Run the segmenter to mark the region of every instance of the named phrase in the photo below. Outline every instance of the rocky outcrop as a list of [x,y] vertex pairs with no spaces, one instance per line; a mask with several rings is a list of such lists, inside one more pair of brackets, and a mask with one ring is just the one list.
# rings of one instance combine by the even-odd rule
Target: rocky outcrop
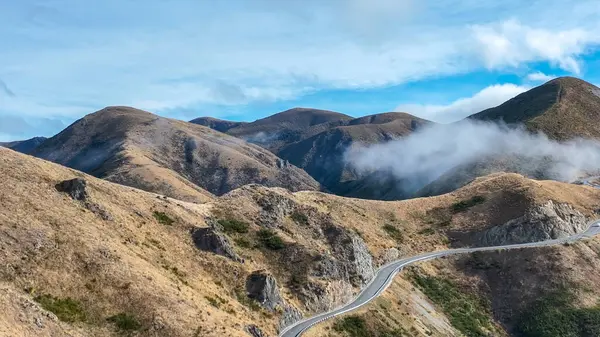
[[108,221],[112,221],[113,219],[112,215],[105,209],[100,205],[90,201],[89,196],[86,189],[87,185],[86,181],[81,178],[73,178],[75,179],[66,180],[59,183],[55,185],[56,190],[67,194],[73,199],[82,203],[84,207],[104,220]]
[[587,224],[586,217],[581,213],[568,204],[557,204],[550,200],[546,203],[535,207],[527,211],[526,214],[518,218],[510,220],[502,225],[491,228],[481,234],[477,242],[479,246],[490,246],[534,242],[552,239],[564,238],[585,230]]
[[294,307],[290,305],[285,305],[279,324],[279,331],[283,330],[286,327],[296,322],[300,321],[303,317],[301,312]]
[[63,192],[68,194],[72,199],[80,201],[84,201],[87,199],[86,182],[83,178],[75,178],[74,179],[68,180],[63,181],[55,185],[55,187],[59,192]]
[[194,228],[191,233],[193,241],[196,247],[201,250],[211,252],[231,259],[238,262],[245,262],[235,252],[228,238],[216,228],[212,227],[208,227],[204,228]]
[[333,251],[333,256],[342,264],[341,269],[344,273],[347,273],[347,279],[353,284],[360,287],[364,286],[371,280],[374,275],[374,270],[372,257],[363,239],[357,234],[340,227],[333,225],[328,225],[323,231],[326,238]]
[[354,289],[351,284],[343,280],[334,280],[334,281],[319,283],[311,282],[301,289],[299,295],[308,309],[313,313],[325,312],[339,307],[350,302],[353,298],[355,294]]
[[244,330],[251,336],[254,337],[267,337],[267,335],[257,326],[253,324],[249,324],[251,325],[247,325]]
[[246,290],[249,297],[255,300],[266,309],[270,311],[275,311],[283,302],[283,301],[280,295],[276,280],[273,276],[261,270],[262,271],[256,271],[249,275],[246,281]]
[[256,199],[257,204],[261,207],[259,222],[260,226],[271,228],[276,228],[281,226],[284,219],[294,211],[297,205],[294,201],[287,197],[278,193],[269,192],[269,193],[262,195]]

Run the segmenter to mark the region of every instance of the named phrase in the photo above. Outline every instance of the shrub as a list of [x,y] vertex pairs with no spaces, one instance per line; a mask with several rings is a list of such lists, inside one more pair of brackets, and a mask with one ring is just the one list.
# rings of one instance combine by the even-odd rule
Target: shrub
[[166,213],[157,211],[154,211],[153,214],[154,218],[161,224],[165,225],[170,226],[174,223],[174,220],[169,217]]
[[299,224],[304,225],[308,225],[309,221],[308,216],[305,214],[299,211],[294,211],[290,216],[293,221]]
[[48,294],[44,295],[38,296],[34,299],[45,309],[55,314],[59,320],[66,322],[70,322],[86,321],[86,315],[81,303],[76,300],[69,297],[62,299],[54,297]]
[[285,248],[285,244],[281,238],[277,234],[275,231],[267,229],[262,229],[256,232],[260,242],[267,248],[273,250],[277,250]]
[[384,224],[382,228],[388,235],[399,243],[403,243],[404,239],[403,234],[397,227],[390,224]]
[[248,232],[249,224],[243,221],[234,219],[221,219],[216,222],[223,227],[224,232],[231,234],[234,233],[246,233]]
[[489,335],[488,330],[492,330],[493,326],[490,317],[490,310],[488,304],[484,302],[476,295],[462,290],[448,279],[440,277],[412,275],[413,281],[423,292],[427,296],[435,303],[440,306],[443,312],[449,317],[451,324],[466,336],[471,337],[483,337]]
[[362,337],[370,335],[364,318],[356,315],[352,315],[343,318],[334,324],[333,329],[338,332],[344,332],[350,337]]
[[235,293],[236,297],[239,303],[249,308],[250,310],[255,311],[260,311],[261,307],[259,303],[255,300],[247,296],[244,290],[239,288],[238,287],[235,291]]
[[484,203],[485,199],[483,196],[473,196],[473,197],[467,200],[460,201],[455,203],[451,205],[451,209],[453,213],[457,213],[462,212],[478,204]]
[[517,330],[521,336],[528,337],[557,337],[600,336],[600,306],[589,308],[578,308],[572,305],[574,299],[573,295],[565,289],[547,295],[540,298],[526,309],[521,316],[517,324]]
[[244,248],[253,248],[253,246],[251,242],[247,239],[243,237],[239,237],[241,238],[235,238],[234,241],[239,247]]
[[133,331],[141,329],[141,323],[133,315],[125,313],[120,313],[110,317],[106,320],[114,324],[119,330],[126,331]]

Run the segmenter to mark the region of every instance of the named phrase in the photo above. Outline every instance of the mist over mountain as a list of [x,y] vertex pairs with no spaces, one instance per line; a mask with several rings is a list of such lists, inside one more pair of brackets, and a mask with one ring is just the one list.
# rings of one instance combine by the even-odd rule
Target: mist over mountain
[[[537,178],[550,179],[567,182],[574,180],[583,173],[594,171],[600,167],[600,142],[593,140],[580,138],[562,142],[551,139],[541,132],[531,133],[523,127],[510,127],[502,123],[465,120],[451,125],[434,125],[423,128],[404,138],[381,144],[351,147],[346,153],[345,158],[346,162],[359,172],[372,177],[374,173],[378,173],[386,180],[389,173],[397,179],[403,181],[402,189],[409,193],[414,193],[452,169],[482,161],[496,161],[496,172],[505,170],[520,173]],[[501,159],[506,161],[506,165],[500,165]],[[414,184],[406,184],[407,179]]]

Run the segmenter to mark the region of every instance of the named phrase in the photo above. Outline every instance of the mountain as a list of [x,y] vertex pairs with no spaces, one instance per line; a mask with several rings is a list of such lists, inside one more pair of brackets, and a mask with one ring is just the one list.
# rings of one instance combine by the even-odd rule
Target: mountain
[[220,132],[226,132],[230,129],[247,124],[246,122],[237,122],[224,120],[211,117],[202,117],[191,120],[190,123],[196,124],[205,126]]
[[317,125],[326,125],[330,123],[338,123],[352,119],[352,117],[339,113],[331,111],[306,108],[294,108],[270,116],[265,118],[230,129],[227,133],[237,137],[259,145],[270,150],[275,153],[284,145],[297,141],[303,138],[306,130]]
[[[0,253],[3,263],[0,267],[0,334],[10,336],[204,336],[274,336],[284,327],[301,318],[338,307],[358,294],[378,267],[396,259],[441,249],[562,237],[581,229],[600,207],[600,189],[549,181],[533,181],[515,174],[497,174],[484,177],[452,193],[436,197],[387,202],[340,197],[313,191],[298,192],[249,184],[202,204],[172,199],[106,181],[47,161],[0,147]],[[440,259],[404,269],[380,298],[357,311],[311,328],[305,336],[453,336],[535,336],[547,331],[575,331],[574,336],[597,336],[598,292],[600,239],[544,248],[498,251]]]
[[565,140],[582,137],[600,139],[600,88],[582,80],[571,77],[560,77],[519,95],[496,107],[484,110],[467,118],[486,121],[502,121],[508,124],[523,123],[532,131],[541,131],[553,139],[560,140]]
[[[384,192],[374,186],[370,187],[370,183],[378,183],[381,179],[375,175],[365,176],[359,175],[351,169],[344,159],[345,151],[352,146],[375,144],[406,136],[430,122],[405,113],[390,112],[355,118],[335,112],[302,108],[294,108],[254,122],[229,129],[227,133],[264,147],[294,165],[302,168],[329,191],[340,195],[366,198],[385,199],[395,198],[405,193],[397,189]],[[386,183],[394,177],[385,177]],[[399,182],[394,182],[394,186],[399,186]]]
[[160,117],[147,112],[127,107],[109,107],[84,117],[77,121],[57,135],[45,141],[31,154],[111,181],[184,200],[195,201],[206,201],[213,195],[221,195],[248,183],[258,183],[268,186],[279,186],[294,190],[319,189],[318,183],[302,170],[284,162],[271,153],[259,147],[200,125]]
[[[542,132],[552,139],[562,141],[579,138],[600,139],[600,88],[577,78],[567,77],[560,77],[519,95],[496,107],[485,110],[468,117],[469,119],[496,122],[503,122],[509,125],[524,125],[530,132]],[[450,192],[467,184],[478,177],[497,172],[513,172],[537,179],[556,179],[555,174],[548,158],[525,158],[515,155],[511,156],[480,158],[472,162],[464,163],[451,169],[416,193],[416,196],[431,196]]]
[[47,139],[46,137],[35,137],[26,140],[9,142],[0,143],[0,146],[7,147],[19,152],[27,154],[32,152],[33,150]]
[[280,157],[305,170],[331,192],[345,196],[353,196],[365,198],[379,198],[379,192],[369,188],[357,190],[351,186],[367,185],[365,181],[357,181],[365,179],[374,182],[373,177],[358,175],[344,159],[345,151],[352,146],[357,146],[381,143],[409,135],[416,130],[430,123],[430,122],[405,113],[391,112],[358,118],[346,121],[341,125],[329,125],[325,131],[310,129],[305,132],[306,138],[294,143],[289,144],[281,148],[277,153]]

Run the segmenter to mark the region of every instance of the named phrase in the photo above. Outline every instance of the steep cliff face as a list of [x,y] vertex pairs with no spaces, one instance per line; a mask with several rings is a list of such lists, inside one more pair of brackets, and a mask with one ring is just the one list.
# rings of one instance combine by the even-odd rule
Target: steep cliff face
[[493,227],[482,233],[478,241],[478,245],[483,246],[491,246],[541,241],[552,239],[564,238],[583,231],[587,225],[587,220],[585,216],[568,204],[556,203],[550,200],[547,203],[533,207],[520,217],[509,221],[499,226]]

